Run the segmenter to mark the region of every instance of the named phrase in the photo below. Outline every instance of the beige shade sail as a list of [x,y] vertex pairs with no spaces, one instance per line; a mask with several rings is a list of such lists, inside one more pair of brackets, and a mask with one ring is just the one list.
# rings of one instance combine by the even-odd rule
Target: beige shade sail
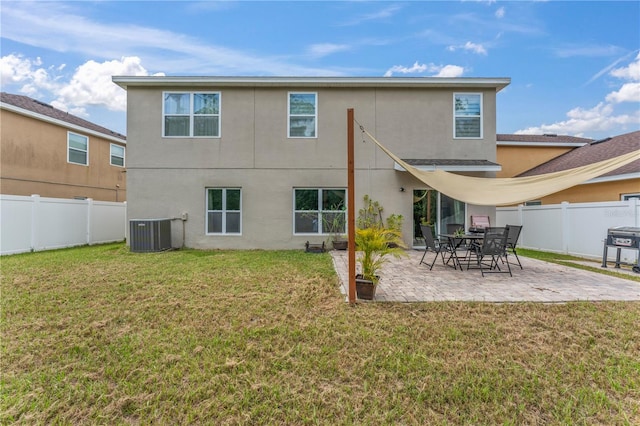
[[533,176],[509,178],[488,178],[464,176],[442,170],[428,171],[420,170],[408,164],[395,155],[378,141],[367,131],[361,127],[362,131],[368,135],[385,153],[412,175],[430,187],[450,197],[470,204],[495,206],[516,204],[535,199],[569,188],[614,170],[636,160],[640,159],[640,150],[606,160],[579,167],[551,173]]

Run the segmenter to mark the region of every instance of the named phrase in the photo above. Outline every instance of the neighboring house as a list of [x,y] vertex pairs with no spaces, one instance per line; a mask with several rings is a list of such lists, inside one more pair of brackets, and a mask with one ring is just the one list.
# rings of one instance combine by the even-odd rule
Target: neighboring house
[[563,135],[552,134],[536,135],[502,134],[497,134],[497,162],[502,166],[502,170],[496,174],[496,177],[503,178],[513,177],[530,169],[577,148],[592,142],[592,139]]
[[[539,200],[532,200],[532,202],[540,204],[557,204],[565,201],[574,203],[583,202],[617,201],[640,197],[640,157],[638,160],[577,186],[543,197]],[[618,136],[590,142],[561,155],[519,174],[518,176],[532,176],[569,169],[586,165],[612,158],[640,149],[640,130]]]
[[[347,110],[354,107],[356,123],[355,163],[356,171],[355,199],[360,209],[365,193],[383,205],[385,217],[393,213],[404,216],[403,235],[408,246],[414,243],[414,230],[426,207],[413,205],[424,200],[425,185],[406,172],[397,170],[393,161],[359,131],[360,124],[395,153],[419,167],[444,169],[476,176],[493,177],[500,168],[496,162],[496,94],[511,81],[507,78],[435,78],[141,77],[115,76],[112,81],[127,90],[128,108],[127,116],[129,149],[127,159],[129,219],[168,218],[185,221],[172,227],[174,245],[198,248],[302,248],[306,241],[317,243],[328,239],[328,223],[345,214],[347,183]],[[467,223],[470,214],[487,214],[495,219],[495,208],[469,205],[438,194],[436,218],[441,228],[448,223]]]
[[125,155],[126,137],[29,97],[1,92],[0,101],[1,167],[0,172],[0,190],[2,194],[19,195],[30,195],[37,194],[44,197],[81,199],[88,198],[105,201],[126,201]]

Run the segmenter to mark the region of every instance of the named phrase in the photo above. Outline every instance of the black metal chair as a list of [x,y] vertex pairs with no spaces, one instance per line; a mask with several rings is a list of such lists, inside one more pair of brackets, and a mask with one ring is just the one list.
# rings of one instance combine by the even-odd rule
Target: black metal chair
[[506,227],[508,230],[508,234],[507,238],[506,249],[510,251],[515,257],[520,268],[523,269],[521,263],[517,254],[516,247],[518,239],[522,229],[522,226],[518,225],[507,225]]
[[425,241],[425,250],[420,262],[420,264],[424,263],[427,264],[424,259],[428,251],[435,253],[433,261],[429,266],[430,270],[432,270],[433,266],[439,255],[440,255],[444,264],[446,264],[444,256],[444,252],[450,251],[448,242],[441,241],[433,236],[432,230],[430,226],[420,225],[421,230],[423,237]]
[[[483,278],[486,273],[509,273],[510,277],[512,274],[506,251],[507,243],[508,231],[506,227],[491,227],[485,229],[484,239],[481,246],[477,249],[475,253],[477,260],[477,264],[481,270]],[[504,257],[507,267],[506,271],[501,270],[498,261]],[[470,269],[470,257],[467,263],[467,268]]]

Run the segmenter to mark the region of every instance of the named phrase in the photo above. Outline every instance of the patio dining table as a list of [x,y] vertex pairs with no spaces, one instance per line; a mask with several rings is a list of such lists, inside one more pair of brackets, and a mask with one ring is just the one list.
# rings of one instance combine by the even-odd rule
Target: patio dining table
[[484,237],[484,233],[466,233],[461,235],[451,234],[440,234],[440,238],[446,238],[450,247],[449,256],[445,262],[449,267],[452,260],[454,269],[458,267],[463,270],[460,260],[466,260],[470,254],[468,249],[464,256],[459,256],[457,252],[464,243],[468,246],[482,241]]

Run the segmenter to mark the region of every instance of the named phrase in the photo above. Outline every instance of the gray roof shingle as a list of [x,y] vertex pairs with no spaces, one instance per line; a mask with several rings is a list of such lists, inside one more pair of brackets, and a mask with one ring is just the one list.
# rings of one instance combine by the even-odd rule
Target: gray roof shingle
[[126,143],[126,136],[73,115],[61,110],[57,109],[50,105],[23,95],[18,95],[2,92],[0,95],[0,102],[4,103],[35,113],[39,114],[90,130],[120,139]]
[[496,136],[497,142],[511,142],[534,143],[543,143],[547,144],[552,143],[564,144],[568,143],[577,144],[587,144],[593,142],[593,139],[565,135],[549,134],[538,135],[520,134],[497,134]]
[[[547,162],[537,166],[519,175],[520,176],[532,176],[565,170],[590,164],[605,160],[629,153],[636,150],[640,150],[640,131],[633,132],[598,141],[594,141],[586,145],[574,149]],[[640,173],[640,154],[637,160],[601,176],[614,176],[632,173]]]

